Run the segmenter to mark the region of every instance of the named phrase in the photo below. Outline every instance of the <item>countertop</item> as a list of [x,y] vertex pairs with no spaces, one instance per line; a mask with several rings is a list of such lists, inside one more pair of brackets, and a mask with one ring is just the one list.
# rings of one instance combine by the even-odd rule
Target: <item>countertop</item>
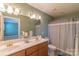
[[[48,41],[48,39],[42,39],[44,38],[41,39],[33,42],[27,43],[26,43],[23,41],[19,41],[13,44],[13,46],[9,47],[8,47],[4,45],[5,46],[0,46],[0,56],[7,56],[17,52],[21,50],[26,49],[35,45]],[[2,50],[2,48],[3,48],[3,49]]]

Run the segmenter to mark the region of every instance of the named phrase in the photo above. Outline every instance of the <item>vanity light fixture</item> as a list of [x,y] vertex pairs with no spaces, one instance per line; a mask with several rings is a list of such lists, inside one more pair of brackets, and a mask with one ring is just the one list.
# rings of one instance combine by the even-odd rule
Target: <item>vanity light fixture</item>
[[0,3],[0,12],[6,12],[10,14],[19,15],[20,14],[20,10],[17,8],[13,10],[14,9],[10,6],[9,5],[6,9],[5,6],[3,3]]
[[[20,13],[20,9],[18,8],[13,9],[11,6],[8,6],[6,9],[3,3],[0,3],[0,12],[7,12],[9,14],[19,15]],[[41,16],[36,14],[32,12],[29,12],[27,16],[32,19],[38,20],[41,19]]]
[[0,3],[0,12],[5,12],[6,11],[5,7],[3,3]]
[[10,6],[8,6],[7,11],[7,13],[12,14],[14,12],[12,7]]
[[[11,6],[8,6],[7,9],[5,7],[3,3],[0,3],[0,12],[8,12],[6,13],[11,14],[18,15],[23,13],[20,13],[20,9],[18,8],[13,9]],[[39,20],[41,19],[41,16],[36,14],[32,12],[28,12],[28,15],[27,16],[32,19]]]

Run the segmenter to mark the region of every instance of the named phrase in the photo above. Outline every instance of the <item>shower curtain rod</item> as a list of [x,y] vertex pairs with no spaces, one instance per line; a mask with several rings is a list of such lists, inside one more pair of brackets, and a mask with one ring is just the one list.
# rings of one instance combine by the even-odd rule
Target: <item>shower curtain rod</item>
[[70,24],[74,24],[79,23],[79,21],[76,21],[72,22],[64,22],[62,23],[50,24],[47,26],[59,25]]

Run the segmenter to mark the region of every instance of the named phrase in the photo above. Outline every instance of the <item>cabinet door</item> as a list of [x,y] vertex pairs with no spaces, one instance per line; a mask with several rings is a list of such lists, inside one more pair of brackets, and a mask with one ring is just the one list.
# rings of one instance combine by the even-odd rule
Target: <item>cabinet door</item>
[[39,56],[48,56],[48,47],[46,46],[47,47],[43,47],[43,48],[39,50]]
[[25,50],[21,51],[15,53],[9,56],[25,56]]
[[47,42],[40,44],[39,47],[39,56],[48,56],[48,42]]
[[38,45],[31,47],[27,49],[26,50],[26,56],[29,56],[33,54],[34,53],[35,53],[34,56],[36,53],[35,52],[39,51],[38,50]]

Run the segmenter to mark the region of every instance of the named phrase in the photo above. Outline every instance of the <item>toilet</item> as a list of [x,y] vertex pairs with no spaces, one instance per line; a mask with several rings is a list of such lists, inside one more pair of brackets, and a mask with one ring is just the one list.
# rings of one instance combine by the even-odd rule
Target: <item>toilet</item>
[[55,53],[56,47],[51,44],[49,44],[48,47],[48,55],[51,56],[55,56]]

